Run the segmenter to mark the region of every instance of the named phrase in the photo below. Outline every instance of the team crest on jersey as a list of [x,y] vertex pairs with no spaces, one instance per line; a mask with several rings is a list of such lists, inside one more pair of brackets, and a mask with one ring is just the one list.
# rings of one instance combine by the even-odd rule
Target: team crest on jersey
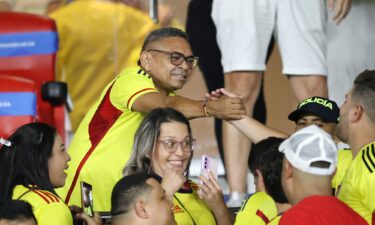
[[174,214],[179,213],[183,213],[184,212],[178,205],[174,205],[172,210]]

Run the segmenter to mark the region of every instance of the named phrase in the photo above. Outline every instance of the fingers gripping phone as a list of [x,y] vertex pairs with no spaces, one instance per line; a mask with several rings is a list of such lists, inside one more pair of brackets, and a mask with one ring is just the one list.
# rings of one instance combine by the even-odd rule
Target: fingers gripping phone
[[85,182],[81,181],[80,183],[81,189],[81,201],[83,212],[92,217],[94,216],[93,205],[93,204],[92,185],[89,184]]
[[208,171],[212,171],[211,172],[214,176],[217,181],[218,177],[218,162],[214,159],[206,155],[204,155],[202,156],[201,165],[201,175],[208,179],[209,178],[208,173]]

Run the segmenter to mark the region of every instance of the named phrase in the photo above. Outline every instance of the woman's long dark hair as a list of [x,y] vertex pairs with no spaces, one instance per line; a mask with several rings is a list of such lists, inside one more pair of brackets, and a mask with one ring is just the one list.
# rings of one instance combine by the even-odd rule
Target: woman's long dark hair
[[48,166],[48,160],[52,155],[52,151],[56,134],[55,128],[43,123],[30,123],[19,128],[7,139],[11,142],[11,146],[2,145],[0,149],[0,202],[13,198],[12,197],[13,190],[16,185],[34,185],[39,189],[46,190],[56,194],[56,193],[49,177]]

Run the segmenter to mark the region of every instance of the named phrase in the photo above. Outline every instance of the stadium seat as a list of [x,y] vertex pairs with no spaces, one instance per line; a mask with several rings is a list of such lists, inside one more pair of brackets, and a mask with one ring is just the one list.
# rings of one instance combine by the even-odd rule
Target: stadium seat
[[[0,103],[0,120],[2,124],[0,127],[0,134],[4,134],[10,130],[14,130],[22,124],[33,121],[45,122],[55,127],[60,135],[65,138],[66,134],[65,123],[65,103],[67,90],[66,84],[59,82],[54,82],[55,78],[55,57],[58,46],[58,37],[54,21],[46,17],[26,13],[10,12],[4,12],[0,14],[0,68],[1,80],[0,92],[3,97]],[[30,114],[20,115],[5,115],[11,111],[9,101],[4,99],[4,97],[10,98],[10,102],[17,103],[14,110],[20,112],[26,111]],[[29,105],[19,103],[25,101],[31,101],[33,95],[36,100],[34,103],[34,110],[19,107],[23,106],[32,107]],[[10,120],[9,116],[16,116]],[[10,96],[12,92],[15,96]],[[22,116],[22,120],[18,118],[20,116]]]

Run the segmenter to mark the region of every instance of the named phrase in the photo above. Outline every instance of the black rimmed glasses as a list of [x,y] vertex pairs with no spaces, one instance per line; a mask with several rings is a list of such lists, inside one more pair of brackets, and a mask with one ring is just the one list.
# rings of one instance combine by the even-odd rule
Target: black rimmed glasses
[[169,153],[175,153],[178,148],[179,145],[183,151],[186,152],[190,152],[194,150],[196,139],[188,138],[185,139],[181,141],[177,141],[172,139],[161,140],[157,140],[158,142],[162,144],[165,150]]
[[190,56],[185,56],[181,53],[177,52],[172,52],[156,49],[150,49],[146,51],[152,51],[170,55],[170,60],[173,65],[178,66],[180,65],[185,61],[190,68],[194,68],[197,66],[199,59],[200,58],[192,55]]

